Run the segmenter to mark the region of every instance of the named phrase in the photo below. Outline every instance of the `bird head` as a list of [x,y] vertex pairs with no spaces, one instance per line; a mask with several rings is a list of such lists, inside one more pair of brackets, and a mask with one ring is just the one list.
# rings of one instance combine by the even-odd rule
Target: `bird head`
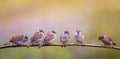
[[23,38],[24,36],[24,41],[23,39],[24,42],[28,40],[28,36],[24,35]]
[[55,31],[50,31],[55,34],[57,33]]
[[43,32],[44,34],[44,31],[40,29],[39,28],[39,32]]
[[21,36],[25,38],[25,39],[29,39],[28,38],[27,36],[22,34]]
[[64,31],[65,34],[69,34],[69,32],[68,31]]
[[77,34],[83,33],[79,30],[76,30]]
[[25,37],[24,35],[25,39],[29,39],[28,38],[25,34]]
[[103,40],[107,35],[102,35],[97,39],[99,40]]

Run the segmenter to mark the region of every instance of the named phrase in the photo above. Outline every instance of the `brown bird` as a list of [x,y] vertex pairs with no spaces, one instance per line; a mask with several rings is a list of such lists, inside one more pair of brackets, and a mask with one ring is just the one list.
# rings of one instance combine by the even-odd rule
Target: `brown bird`
[[11,42],[12,44],[13,46],[14,44],[17,45],[24,45],[22,44],[28,40],[28,37],[25,35],[16,35],[18,36],[13,36],[8,43],[3,44],[6,45],[10,45]]
[[[68,42],[69,38],[70,38],[69,33],[68,31],[64,31],[64,33],[62,33],[60,37],[60,41],[62,44],[66,44]],[[67,47],[65,46],[60,46],[63,47]]]
[[38,48],[41,48],[42,46],[40,43],[41,40],[41,43],[44,37],[44,31],[40,29],[37,33],[36,31],[35,33],[31,38],[30,37],[31,41],[28,45],[27,47],[29,47],[34,44],[38,44]]
[[101,35],[103,36],[100,36],[98,40],[100,40],[106,45],[112,47],[115,45],[116,47],[116,43],[113,42],[111,38],[106,35]]
[[50,31],[52,32],[47,32],[46,36],[45,36],[43,44],[48,45],[53,43],[51,43],[56,37],[56,32],[54,31]]

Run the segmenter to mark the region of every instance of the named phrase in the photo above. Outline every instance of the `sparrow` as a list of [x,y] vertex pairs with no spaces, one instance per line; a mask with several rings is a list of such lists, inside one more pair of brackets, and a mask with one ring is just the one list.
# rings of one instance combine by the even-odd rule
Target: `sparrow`
[[116,42],[115,44],[110,37],[106,35],[103,35],[99,37],[98,40],[101,40],[105,45],[106,47],[106,45],[111,47],[116,46]]
[[76,42],[80,43],[81,44],[85,43],[84,42],[84,35],[83,34],[80,30],[76,30],[75,37]]
[[13,36],[8,43],[3,44],[6,45],[10,45],[11,42],[12,44],[13,46],[14,44],[17,45],[24,45],[22,44],[28,40],[28,37],[25,35],[16,35],[18,36]]
[[[66,44],[68,41],[70,37],[69,32],[68,31],[64,31],[61,35],[60,37],[60,41],[62,44]],[[67,47],[65,46],[60,46],[63,47]]]
[[51,32],[47,32],[43,42],[43,44],[47,45],[51,44],[49,45],[53,44],[51,43],[55,38],[56,40],[56,32],[54,31],[49,31]]
[[27,47],[29,48],[29,47],[35,43],[39,44],[38,45],[38,48],[41,48],[42,46],[40,43],[40,41],[42,41],[44,37],[44,31],[40,29],[37,33],[36,31],[35,34],[30,38],[31,42],[29,43]]

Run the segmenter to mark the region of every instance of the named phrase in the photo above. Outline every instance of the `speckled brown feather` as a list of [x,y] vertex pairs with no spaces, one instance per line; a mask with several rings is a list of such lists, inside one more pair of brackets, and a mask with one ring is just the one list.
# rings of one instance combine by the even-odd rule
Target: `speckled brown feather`
[[35,33],[32,38],[35,40],[37,40],[43,37],[43,35],[39,32],[35,32]]
[[54,35],[49,32],[48,32],[45,37],[44,39],[44,43],[45,42],[51,41],[54,37]]

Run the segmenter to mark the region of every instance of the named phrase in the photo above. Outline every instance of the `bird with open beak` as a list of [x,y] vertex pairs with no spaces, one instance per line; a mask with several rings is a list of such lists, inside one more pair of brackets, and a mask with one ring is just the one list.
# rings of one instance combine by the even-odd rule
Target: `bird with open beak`
[[49,31],[51,32],[47,32],[43,42],[44,45],[52,45],[52,43],[51,43],[55,38],[56,40],[56,32],[54,31]]
[[28,37],[25,35],[15,35],[17,36],[13,36],[8,43],[3,44],[6,45],[10,45],[11,42],[12,44],[13,45],[24,45],[22,44],[28,40]]
[[84,42],[84,37],[83,33],[79,30],[76,30],[75,35],[75,39],[77,43],[83,44]]
[[115,44],[110,37],[106,35],[101,35],[103,36],[100,36],[98,40],[100,40],[106,45],[104,46],[108,46],[111,47],[116,46],[116,42]]
[[[70,37],[69,32],[68,31],[64,31],[61,35],[60,37],[60,41],[62,44],[66,44],[68,41]],[[65,46],[60,46],[63,47],[67,47]]]
[[28,45],[27,47],[29,47],[34,44],[38,44],[38,48],[41,48],[42,46],[43,45],[39,43],[42,42],[44,37],[44,31],[40,29],[37,33],[36,31],[35,33],[31,38],[30,37],[31,41]]

